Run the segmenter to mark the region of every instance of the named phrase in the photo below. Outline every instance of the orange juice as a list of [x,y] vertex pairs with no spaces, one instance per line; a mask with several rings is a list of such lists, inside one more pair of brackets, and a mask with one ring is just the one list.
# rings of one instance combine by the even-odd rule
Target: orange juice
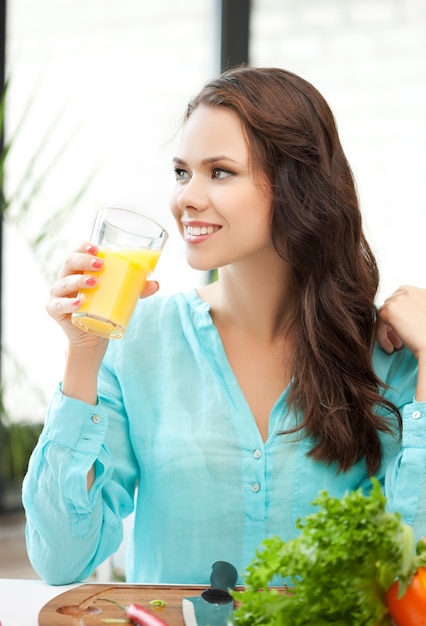
[[75,325],[96,334],[113,338],[122,338],[127,325],[145,284],[147,275],[153,271],[160,255],[160,250],[150,249],[115,248],[111,249],[99,249],[98,256],[104,259],[104,267],[100,272],[92,273],[100,280],[94,288],[80,290],[84,297],[83,303],[77,312],[72,315],[72,320]]

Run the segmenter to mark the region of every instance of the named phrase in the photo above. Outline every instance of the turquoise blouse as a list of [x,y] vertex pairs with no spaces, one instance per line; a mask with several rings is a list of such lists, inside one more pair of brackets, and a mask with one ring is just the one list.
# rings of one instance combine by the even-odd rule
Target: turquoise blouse
[[[228,560],[238,568],[240,580],[262,539],[275,534],[287,540],[297,535],[296,520],[313,511],[312,502],[322,488],[337,496],[359,487],[369,490],[370,484],[363,460],[346,473],[338,473],[336,466],[315,462],[306,455],[312,443],[294,434],[279,434],[294,423],[294,416],[287,412],[287,388],[277,400],[270,415],[268,439],[264,442],[232,370],[206,304],[194,290],[169,296],[156,295],[140,302],[123,340],[110,342],[99,376],[99,398],[96,407],[62,395],[59,387],[48,408],[45,427],[31,459],[23,487],[23,500],[27,516],[27,542],[30,559],[39,575],[54,585],[83,580],[118,547],[122,539],[122,519],[135,509],[134,524],[129,542],[126,573],[128,582],[208,584],[213,561]],[[407,523],[413,525],[417,536],[426,535],[426,403],[413,402],[417,370],[416,358],[405,348],[389,356],[376,346],[373,359],[378,376],[391,387],[384,393],[401,408],[404,424],[403,442],[388,435],[383,436],[384,458],[378,477],[385,487],[389,507],[400,512]],[[95,484],[87,493],[85,476],[94,463],[96,472]]]

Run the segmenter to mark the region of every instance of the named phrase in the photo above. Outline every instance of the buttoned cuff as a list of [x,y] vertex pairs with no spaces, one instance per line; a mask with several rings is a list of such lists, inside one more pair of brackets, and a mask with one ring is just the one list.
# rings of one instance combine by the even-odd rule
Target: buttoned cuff
[[101,445],[105,437],[108,425],[107,415],[101,411],[97,405],[92,405],[64,395],[59,385],[48,406],[46,422],[43,435],[45,439],[73,450],[88,454],[98,454]]
[[403,420],[403,447],[419,447],[426,448],[426,402],[420,402],[414,401],[404,407],[402,414]]

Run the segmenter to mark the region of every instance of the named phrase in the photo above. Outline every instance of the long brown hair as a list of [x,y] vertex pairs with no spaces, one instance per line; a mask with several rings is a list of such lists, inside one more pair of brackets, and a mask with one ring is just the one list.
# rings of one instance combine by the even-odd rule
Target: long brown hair
[[353,176],[340,142],[333,114],[321,94],[308,82],[293,73],[278,68],[252,68],[244,66],[225,71],[220,77],[209,82],[188,106],[186,120],[199,104],[229,108],[237,113],[245,129],[255,165],[265,172],[273,190],[272,236],[276,250],[293,268],[299,303],[295,324],[297,338],[293,358],[289,402],[298,415],[303,415],[295,429],[313,438],[312,457],[327,463],[337,462],[340,470],[347,470],[364,457],[369,474],[377,471],[383,456],[379,432],[392,432],[390,422],[376,412],[379,405],[395,415],[400,429],[401,421],[398,409],[379,394],[383,386],[373,370],[371,356],[375,326],[375,299],[379,278],[376,261],[363,232],[361,216]]

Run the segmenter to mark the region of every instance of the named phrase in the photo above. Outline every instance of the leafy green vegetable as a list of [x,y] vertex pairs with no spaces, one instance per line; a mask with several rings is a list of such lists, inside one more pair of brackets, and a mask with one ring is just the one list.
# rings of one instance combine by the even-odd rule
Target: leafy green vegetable
[[[397,577],[402,585],[407,584],[420,564],[426,564],[426,550],[418,549],[419,556],[415,557],[412,529],[403,523],[399,514],[386,511],[386,499],[377,480],[372,478],[372,491],[366,496],[361,489],[347,494],[342,499],[334,498],[323,490],[313,503],[321,508],[297,524],[301,532],[297,538],[284,543],[279,537],[267,539],[261,544],[247,570],[244,591],[232,593],[240,604],[230,618],[235,626],[267,625],[272,626],[320,626],[332,624],[336,626],[387,626],[391,623],[383,595]],[[270,587],[275,576],[289,580],[289,588]]]

